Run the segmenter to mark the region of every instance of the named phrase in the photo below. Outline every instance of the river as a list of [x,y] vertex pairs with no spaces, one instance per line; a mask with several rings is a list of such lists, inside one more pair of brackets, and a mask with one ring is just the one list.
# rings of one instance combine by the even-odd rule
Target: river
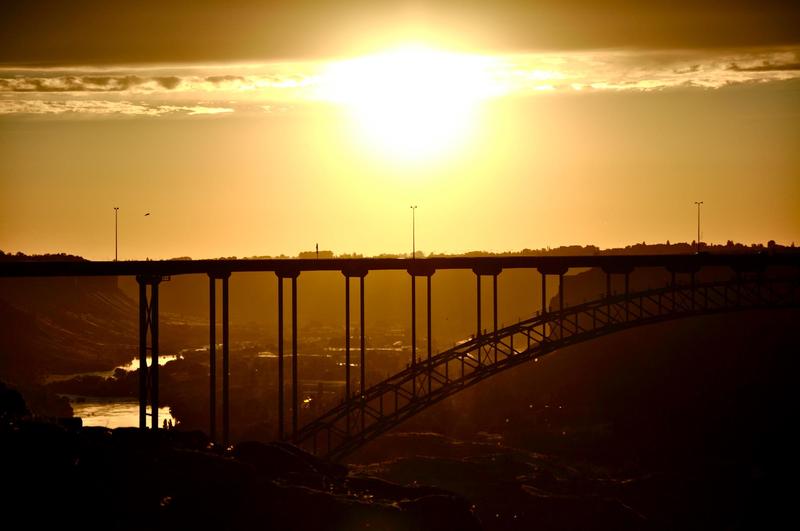
[[[64,395],[69,401],[75,417],[81,417],[84,426],[103,426],[111,429],[119,427],[139,427],[139,405],[138,400],[127,397],[99,397],[72,395]],[[138,369],[139,359],[133,359],[128,363],[107,371],[101,371],[86,373],[63,375],[52,375],[46,379],[51,382],[70,379],[74,377],[92,375],[107,378],[113,376],[116,369],[120,368],[130,372]],[[169,423],[175,424],[176,420],[171,414],[169,407],[159,407],[158,413],[159,425],[165,420]],[[163,366],[168,362],[178,359],[178,355],[160,355],[158,359],[159,366]],[[148,357],[146,365],[151,366],[151,361]],[[150,410],[148,406],[147,411],[149,424]]]

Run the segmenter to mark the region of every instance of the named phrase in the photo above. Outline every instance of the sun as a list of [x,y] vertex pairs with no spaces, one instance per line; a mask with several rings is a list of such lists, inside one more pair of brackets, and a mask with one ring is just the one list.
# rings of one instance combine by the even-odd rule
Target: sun
[[497,93],[498,87],[491,77],[492,58],[437,50],[424,45],[410,44],[372,55],[333,63],[322,73],[320,86],[323,98],[345,105],[353,119],[359,140],[371,150],[398,161],[422,161],[446,155],[462,146],[475,127],[478,106],[481,101]]

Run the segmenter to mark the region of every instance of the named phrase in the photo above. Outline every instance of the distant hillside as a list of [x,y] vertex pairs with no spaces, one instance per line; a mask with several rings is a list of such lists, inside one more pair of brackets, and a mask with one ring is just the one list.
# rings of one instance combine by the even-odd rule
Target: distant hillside
[[34,379],[41,374],[110,368],[120,362],[129,360],[137,350],[138,326],[137,305],[116,286],[116,277],[100,278],[38,278],[0,279],[0,376],[11,381]]

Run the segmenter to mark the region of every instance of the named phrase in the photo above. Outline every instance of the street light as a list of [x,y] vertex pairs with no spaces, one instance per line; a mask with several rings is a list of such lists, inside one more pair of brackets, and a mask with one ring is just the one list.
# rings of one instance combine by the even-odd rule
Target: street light
[[412,259],[415,259],[415,211],[417,208],[416,204],[410,207],[412,211]]
[[118,261],[118,213],[119,207],[113,207],[115,212],[115,262]]
[[[151,214],[149,211],[144,214],[144,217],[148,217],[152,215]],[[146,261],[149,261],[149,257],[147,255],[146,257]]]
[[700,202],[694,202],[695,205],[697,205],[697,233],[696,252],[699,253],[700,251],[700,207],[703,203],[703,201],[698,201]]

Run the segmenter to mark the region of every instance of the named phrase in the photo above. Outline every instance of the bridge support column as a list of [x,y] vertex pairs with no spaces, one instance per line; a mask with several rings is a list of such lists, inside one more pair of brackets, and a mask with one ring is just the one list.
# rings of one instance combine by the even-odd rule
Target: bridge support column
[[[345,278],[345,400],[348,404],[352,396],[351,389],[351,331],[350,320],[351,316],[350,305],[350,282],[352,277],[359,277],[359,306],[360,328],[360,366],[359,399],[361,403],[361,418],[362,430],[364,425],[363,400],[365,388],[365,311],[364,278],[368,271],[363,269],[343,269],[342,272]],[[350,431],[349,408],[346,420],[346,432]]]
[[222,439],[224,447],[228,447],[229,441],[230,416],[229,387],[230,369],[229,358],[229,274],[222,276],[222,426],[223,432]]
[[[423,261],[415,261],[413,265],[407,271],[411,277],[411,317],[412,347],[412,359],[411,363],[412,377],[412,396],[416,396],[417,392],[416,381],[416,376],[414,372],[416,365],[417,350],[416,337],[416,278],[419,276],[427,276],[427,310],[428,356],[430,361],[431,353],[431,282],[430,277],[435,273],[435,269],[427,263]],[[428,374],[428,387],[430,391],[430,374]]]
[[[563,275],[568,271],[568,267],[554,264],[537,267],[542,277],[542,315],[550,312],[547,306],[546,289],[546,275],[558,275],[559,279],[559,312],[563,311],[563,290],[564,292]],[[555,328],[552,323],[548,325],[542,325],[543,343],[549,340],[548,334],[545,331],[548,326],[550,334],[554,334]],[[563,337],[563,317],[559,317],[559,332]]]
[[564,308],[564,290],[563,273],[559,273],[559,331],[559,339],[563,339],[564,335],[563,310]]
[[364,280],[364,276],[361,276],[359,280],[360,316],[360,399],[362,407],[361,414],[361,429],[364,430],[365,424],[364,412],[365,400],[365,392],[366,388],[365,383],[365,365],[366,361],[365,356],[365,300],[364,289],[365,285]]
[[[502,271],[501,266],[490,264],[472,268],[476,276],[476,286],[477,290],[476,297],[477,330],[476,339],[483,335],[481,316],[482,318],[482,287],[481,282],[482,276],[492,276],[494,280],[493,287],[494,329],[496,333],[497,325],[496,326],[497,317],[497,303],[496,299],[497,293],[496,287],[497,283],[496,278]],[[481,364],[480,351],[478,353],[478,363]]]
[[545,272],[541,272],[541,314],[543,315],[547,313],[547,298],[546,291],[547,293],[546,283],[546,279],[547,275]]
[[229,364],[229,313],[228,280],[230,276],[229,272],[222,273],[209,273],[209,435],[211,440],[216,442],[216,424],[217,416],[216,412],[217,398],[216,391],[217,383],[216,360],[217,356],[216,345],[216,280],[222,280],[222,399],[222,443],[226,447],[229,442],[229,377],[230,373]]
[[477,288],[477,296],[476,300],[477,316],[477,322],[476,339],[482,335],[481,320],[481,274],[476,272]]
[[497,306],[497,280],[498,274],[492,275],[493,283],[493,331],[494,353],[494,362],[497,363],[497,338],[498,322],[497,313],[498,315]]
[[[543,316],[547,313],[546,286],[546,279],[547,275],[544,271],[540,270],[541,278],[541,315]],[[547,341],[547,335],[545,329],[546,325],[542,323],[542,342]]]
[[351,386],[350,381],[350,336],[351,332],[350,325],[350,278],[345,275],[345,395],[344,397],[345,401],[349,401],[350,397],[350,390]]
[[[159,285],[162,279],[159,275],[138,275],[137,280],[139,287],[139,408],[139,427],[145,430],[147,426],[147,401],[149,388],[151,415],[151,428],[154,430],[158,429],[159,384],[158,360],[159,350],[158,312],[159,294]],[[150,334],[150,340],[151,366],[149,372],[147,366],[147,341],[148,329]],[[150,288],[150,299],[148,304],[147,289],[148,284]],[[149,387],[148,384],[148,372],[149,374]]]
[[416,396],[416,379],[413,373],[416,363],[416,277],[412,272],[411,277],[411,332],[412,336],[411,355],[412,385],[412,396]]
[[617,305],[614,319],[612,319],[611,314],[612,284],[612,274],[619,274],[624,275],[624,319],[627,323],[629,319],[629,304],[628,300],[629,288],[629,275],[633,270],[633,266],[624,262],[620,262],[607,264],[601,267],[606,275],[606,293],[607,303],[606,305],[608,317],[608,323],[611,324],[612,320],[617,321],[616,317],[619,312],[619,305]]
[[364,278],[363,276],[359,278],[360,328],[360,396],[363,400],[365,392],[365,321],[365,311]]
[[428,369],[428,394],[430,395],[432,389],[431,374],[432,368],[431,364],[432,352],[432,319],[431,312],[432,308],[431,281],[431,275],[427,275],[427,287],[426,291],[427,299],[427,309],[426,313],[427,319],[427,347]]
[[298,422],[298,411],[297,404],[298,400],[297,351],[297,278],[301,272],[291,269],[282,269],[275,271],[278,278],[278,399],[278,435],[280,440],[285,437],[285,405],[284,342],[284,296],[283,287],[284,279],[291,278],[291,303],[292,325],[292,436],[296,435]]
[[216,281],[214,276],[210,274],[209,277],[209,381],[209,437],[212,442],[216,442]]
[[625,271],[624,278],[625,304],[625,316],[626,322],[630,320],[629,303],[628,297],[629,295],[629,273]]
[[298,362],[297,339],[297,276],[293,276],[291,280],[292,330],[292,424],[292,433],[293,439],[296,434],[298,429]]
[[278,364],[277,368],[278,376],[277,401],[278,405],[278,439],[283,441],[285,434],[285,421],[284,416],[285,406],[284,402],[285,398],[284,381],[284,318],[283,305],[284,301],[283,286],[284,282],[282,277],[278,276],[278,292],[277,296],[278,300]]
[[146,429],[146,416],[147,400],[148,378],[146,357],[147,353],[147,335],[149,326],[148,319],[149,315],[147,301],[147,287],[140,277],[136,277],[139,285],[139,425],[140,429]]

